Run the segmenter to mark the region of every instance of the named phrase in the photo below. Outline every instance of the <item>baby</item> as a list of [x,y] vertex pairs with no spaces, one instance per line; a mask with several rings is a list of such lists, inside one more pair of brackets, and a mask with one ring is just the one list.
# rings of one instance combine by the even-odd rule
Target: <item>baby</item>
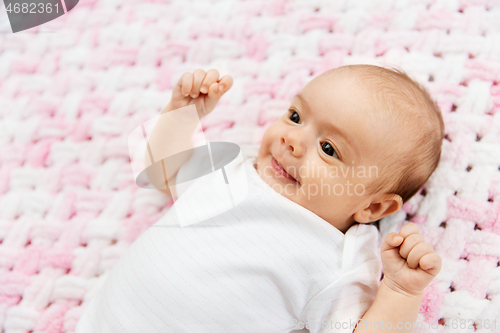
[[[92,300],[77,327],[76,332],[288,332],[304,329],[314,332],[356,332],[413,331],[425,288],[441,270],[441,259],[420,234],[417,224],[408,223],[399,232],[388,234],[382,244],[381,255],[384,275],[382,281],[380,262],[376,255],[377,229],[369,223],[394,213],[422,187],[438,165],[444,129],[441,114],[426,91],[402,72],[370,65],[352,65],[330,70],[313,79],[293,99],[289,109],[266,130],[256,156],[244,156],[250,185],[248,198],[228,212],[202,222],[197,228],[150,228],[139,237],[112,270],[99,294]],[[162,114],[194,104],[200,119],[212,111],[223,94],[232,87],[233,81],[229,75],[220,78],[217,69],[183,74],[174,88],[171,99]],[[169,180],[173,184],[191,155],[184,155],[170,171]],[[195,127],[177,129],[175,137],[180,142],[189,142]],[[153,146],[163,142],[162,131],[156,130],[149,142]],[[172,186],[161,191],[178,198]]]

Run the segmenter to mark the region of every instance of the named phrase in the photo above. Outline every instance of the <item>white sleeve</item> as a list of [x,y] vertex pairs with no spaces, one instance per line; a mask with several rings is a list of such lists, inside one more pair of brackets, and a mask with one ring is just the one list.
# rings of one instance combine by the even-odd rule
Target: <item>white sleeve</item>
[[334,332],[340,332],[345,333],[353,331],[357,320],[361,319],[372,304],[375,298],[380,283],[381,271],[381,262],[378,256],[378,231],[375,226],[359,224],[352,227],[346,232],[342,257],[342,272],[339,278],[312,298],[307,304],[302,313],[301,319],[311,333]]

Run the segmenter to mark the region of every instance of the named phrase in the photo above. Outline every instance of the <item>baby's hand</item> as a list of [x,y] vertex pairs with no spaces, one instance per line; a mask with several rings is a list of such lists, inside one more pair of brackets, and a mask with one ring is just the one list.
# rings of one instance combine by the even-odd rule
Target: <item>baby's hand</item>
[[187,72],[182,75],[173,90],[171,100],[162,112],[163,113],[190,105],[195,104],[200,119],[212,111],[223,94],[231,88],[233,83],[232,77],[227,75],[219,79],[219,73],[216,69],[211,69],[206,72],[202,69],[198,69],[191,73]]
[[399,234],[393,233],[387,235],[382,246],[381,254],[384,273],[384,277],[383,281],[393,290],[406,294],[417,295],[421,295],[432,280],[441,270],[441,257],[435,253],[432,245],[426,242],[420,233],[417,225],[413,223],[408,223],[400,230]]

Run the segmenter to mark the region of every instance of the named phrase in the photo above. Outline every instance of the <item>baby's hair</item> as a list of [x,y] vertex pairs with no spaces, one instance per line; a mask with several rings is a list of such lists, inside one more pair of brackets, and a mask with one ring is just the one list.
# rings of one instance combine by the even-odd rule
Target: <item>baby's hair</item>
[[394,129],[399,134],[403,131],[411,131],[407,141],[401,142],[399,135],[394,135],[393,147],[402,154],[394,154],[394,149],[387,149],[382,153],[385,164],[376,180],[369,184],[366,190],[370,195],[381,191],[400,195],[404,203],[417,193],[425,184],[438,165],[441,154],[441,147],[444,136],[444,122],[439,108],[425,88],[420,84],[412,79],[401,69],[393,67],[387,68],[370,65],[348,65],[333,70],[351,70],[360,81],[360,85],[367,88],[375,104],[383,111],[389,111],[389,116],[396,120],[399,128]]

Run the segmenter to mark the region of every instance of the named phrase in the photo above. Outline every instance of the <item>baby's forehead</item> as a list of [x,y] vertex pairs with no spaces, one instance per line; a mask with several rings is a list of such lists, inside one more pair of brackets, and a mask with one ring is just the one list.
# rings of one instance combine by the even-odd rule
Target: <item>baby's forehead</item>
[[408,94],[400,91],[401,83],[394,78],[376,70],[370,70],[359,68],[340,67],[334,70],[326,72],[311,81],[312,85],[302,90],[298,97],[302,95],[307,98],[324,101],[322,104],[326,106],[325,111],[335,111],[328,107],[336,103],[336,99],[343,98],[345,104],[357,105],[363,103],[363,110],[366,116],[374,123],[383,122],[375,125],[379,127],[391,127],[394,120],[400,120],[405,116],[411,116],[408,112],[404,113],[396,112],[402,108],[406,108],[404,104],[412,104],[412,101],[406,100],[404,96],[397,96]]
[[[374,66],[352,66],[350,67],[342,67],[326,72],[315,78],[317,83],[309,92],[315,91],[315,87],[332,87],[328,89],[321,89],[324,96],[335,94],[332,90],[340,86],[351,86],[352,96],[348,97],[357,103],[357,99],[365,99],[364,116],[363,121],[369,122],[369,126],[364,127],[364,131],[375,133],[385,133],[384,137],[387,144],[391,144],[392,150],[396,155],[399,147],[408,146],[417,134],[423,123],[427,126],[434,126],[438,123],[430,116],[429,107],[426,103],[425,98],[420,87],[405,75],[387,69]],[[327,121],[334,123],[334,118]],[[355,126],[357,124],[349,124]]]
[[[373,107],[369,110],[373,112],[379,110],[385,110],[382,101],[377,96],[379,89],[377,89],[378,82],[373,81],[382,81],[383,78],[376,78],[372,77],[367,79],[362,69],[350,69],[342,67],[326,72],[316,77],[299,93],[311,99],[313,98],[317,100],[331,101],[330,97],[339,97],[338,94],[342,94],[343,98],[353,98],[359,101],[362,99],[368,102]],[[375,106],[383,106],[381,108]]]
[[[375,115],[380,118],[387,120],[391,119],[399,121],[400,125],[409,126],[417,122],[410,120],[422,119],[430,116],[431,103],[430,96],[427,96],[423,88],[405,74],[377,66],[365,65],[357,65],[355,66],[345,66],[326,72],[324,77],[318,76],[317,78],[323,80],[323,84],[333,84],[350,85],[355,87],[355,93],[356,97],[365,99],[371,106],[367,108],[367,112]],[[325,91],[327,94],[331,92]]]

